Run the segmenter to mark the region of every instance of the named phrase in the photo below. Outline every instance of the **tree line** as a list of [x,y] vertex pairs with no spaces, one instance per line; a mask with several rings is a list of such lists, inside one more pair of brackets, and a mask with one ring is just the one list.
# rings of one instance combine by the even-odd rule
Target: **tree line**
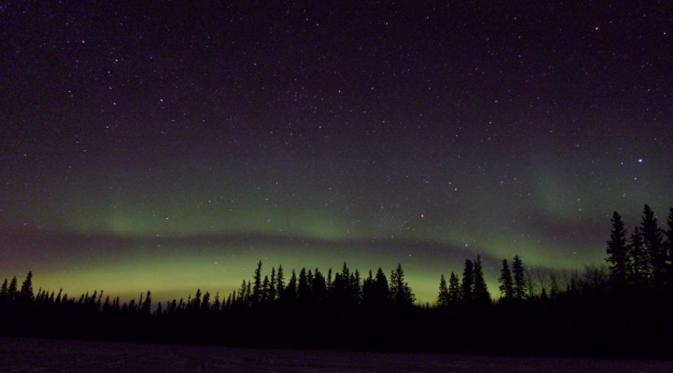
[[30,271],[20,284],[16,277],[2,281],[0,292],[0,335],[95,338],[160,342],[199,343],[217,343],[230,345],[371,348],[492,353],[537,353],[612,354],[673,356],[669,341],[673,338],[673,301],[670,295],[673,288],[673,208],[665,225],[661,226],[651,208],[645,204],[640,222],[629,231],[619,213],[612,214],[612,227],[606,247],[606,266],[594,266],[562,276],[558,273],[527,267],[519,256],[502,260],[498,281],[499,298],[494,299],[488,289],[480,256],[465,260],[462,272],[440,276],[436,303],[417,304],[401,264],[388,273],[379,268],[364,275],[344,263],[340,271],[301,268],[288,272],[280,265],[265,272],[263,263],[259,261],[250,279],[242,281],[239,288],[223,296],[198,289],[189,297],[154,303],[150,290],[127,302],[97,290],[74,298],[63,291],[33,290],[33,275]]
[[609,265],[609,278],[612,286],[616,289],[622,290],[631,289],[665,289],[673,286],[673,209],[671,209],[667,222],[667,229],[661,228],[653,210],[646,204],[643,210],[640,224],[634,227],[630,234],[626,228],[621,215],[615,211],[612,216],[612,227],[610,237],[607,243],[607,261]]

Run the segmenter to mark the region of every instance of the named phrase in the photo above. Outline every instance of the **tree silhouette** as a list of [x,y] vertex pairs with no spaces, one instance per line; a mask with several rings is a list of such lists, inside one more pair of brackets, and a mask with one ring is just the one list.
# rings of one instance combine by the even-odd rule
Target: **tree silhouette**
[[644,246],[642,236],[638,227],[635,227],[630,238],[628,253],[629,259],[627,264],[628,268],[627,272],[630,278],[629,281],[635,285],[641,287],[649,282],[651,271],[651,262],[649,258],[648,252]]
[[278,298],[280,298],[285,288],[284,280],[284,274],[282,265],[279,265],[278,271],[276,277],[276,287],[275,287],[277,294]]
[[[218,291],[215,296],[214,301],[212,305],[211,310],[213,312],[219,312],[221,309],[221,304],[220,295]],[[161,303],[157,304],[160,305],[160,304]]]
[[10,282],[8,289],[8,298],[9,300],[13,300],[17,299],[18,295],[17,288],[17,280],[15,276],[14,276]]
[[314,272],[313,278],[311,286],[312,290],[312,297],[315,302],[320,303],[324,302],[327,298],[327,287],[325,278],[317,267]]
[[199,311],[205,312],[209,311],[211,306],[210,301],[210,294],[207,290],[203,295],[200,305]]
[[472,260],[466,259],[465,261],[462,279],[461,286],[461,295],[462,301],[466,304],[470,304],[473,300],[474,278],[474,266]]
[[310,291],[307,273],[305,268],[301,268],[299,275],[298,283],[297,288],[297,297],[300,303],[307,303],[309,299],[310,295]]
[[202,294],[200,289],[197,289],[196,293],[193,299],[191,300],[190,305],[190,310],[198,312],[200,310],[201,304],[201,300]]
[[622,218],[619,213],[615,211],[612,217],[612,226],[610,239],[607,243],[607,252],[608,256],[606,259],[610,266],[610,280],[617,288],[621,288],[626,284],[627,278],[627,257],[626,232]]
[[32,272],[29,271],[22,285],[20,290],[19,297],[20,300],[25,302],[32,301],[33,299],[32,276]]
[[666,243],[664,251],[665,258],[666,258],[665,262],[667,277],[667,285],[673,286],[673,208],[670,208],[669,215],[667,221],[666,239]]
[[517,254],[513,259],[512,266],[513,277],[514,283],[514,298],[518,300],[522,300],[526,297],[527,285],[525,279],[525,272],[522,260],[520,258]]
[[352,273],[351,278],[350,285],[352,301],[355,303],[359,303],[361,300],[361,281],[360,274],[358,269],[357,269]]
[[272,267],[270,282],[268,286],[268,299],[271,303],[275,301],[277,297],[276,292],[276,272],[275,267]]
[[145,314],[150,314],[151,310],[152,304],[151,292],[148,290],[145,297],[141,307],[141,312]]
[[249,287],[246,281],[244,280],[243,280],[240,288],[239,289],[238,298],[240,303],[242,304],[247,303],[248,294],[247,290]]
[[451,272],[449,280],[449,303],[453,305],[457,304],[461,301],[462,297],[461,292],[460,282],[457,275],[453,272]]
[[263,303],[267,303],[271,301],[270,296],[270,281],[268,275],[265,275],[263,281],[262,280],[261,295],[261,302]]
[[643,210],[643,214],[641,224],[641,229],[643,240],[643,244],[648,253],[652,272],[652,280],[656,283],[661,282],[664,278],[665,269],[664,262],[665,259],[662,250],[661,234],[656,217],[650,207],[646,204]]
[[499,279],[501,296],[504,301],[508,301],[514,299],[514,288],[512,276],[507,260],[508,259],[503,259],[502,266]]
[[401,264],[398,264],[395,270],[392,271],[390,279],[390,292],[392,300],[395,305],[402,306],[409,306],[415,301],[415,297],[405,279],[404,271],[403,270]]
[[475,304],[483,305],[487,305],[491,303],[491,299],[487,287],[487,285],[484,279],[483,274],[482,266],[480,256],[477,257],[474,263],[474,280],[473,297]]
[[3,303],[7,301],[9,297],[9,293],[8,290],[9,286],[8,284],[8,280],[5,278],[1,286],[0,287],[0,303]]
[[297,298],[297,278],[294,268],[292,271],[291,277],[283,293],[284,295],[284,300],[286,303],[290,303],[290,304],[295,302]]
[[446,307],[450,305],[451,304],[450,299],[449,290],[444,275],[442,274],[440,278],[440,281],[438,297],[437,302],[440,307]]
[[363,295],[363,303],[374,306],[383,306],[388,304],[390,297],[390,293],[388,281],[383,270],[379,267],[377,271],[373,280],[371,280],[370,287],[371,290],[366,294]]
[[252,303],[256,304],[260,302],[262,298],[261,290],[262,284],[261,272],[262,270],[262,261],[258,261],[256,269],[254,273],[253,283],[254,283],[252,291]]

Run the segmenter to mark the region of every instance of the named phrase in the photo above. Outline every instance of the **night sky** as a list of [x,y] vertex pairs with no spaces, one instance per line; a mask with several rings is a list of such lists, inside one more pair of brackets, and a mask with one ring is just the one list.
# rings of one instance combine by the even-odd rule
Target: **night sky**
[[646,202],[664,217],[673,201],[673,4],[666,1],[584,3],[540,1],[516,6],[510,2],[327,2],[249,1],[232,4],[198,2],[10,1],[0,3],[0,278],[35,271],[35,285],[76,293],[98,289],[128,297],[150,288],[158,301],[200,288],[225,293],[250,276],[258,258],[269,266],[339,268],[344,261],[363,270],[402,264],[420,301],[434,300],[440,274],[460,271],[464,258],[482,255],[493,295],[498,259],[519,253],[528,265],[557,269],[580,269],[589,264],[602,264],[611,211],[619,210],[631,226]]

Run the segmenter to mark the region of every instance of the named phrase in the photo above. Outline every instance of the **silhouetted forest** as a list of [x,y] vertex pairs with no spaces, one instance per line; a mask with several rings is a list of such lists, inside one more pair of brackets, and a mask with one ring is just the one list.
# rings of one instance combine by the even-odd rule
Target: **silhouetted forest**
[[400,264],[388,274],[382,268],[362,274],[344,264],[340,271],[313,269],[287,270],[281,266],[266,270],[260,261],[250,280],[244,280],[239,289],[224,296],[197,289],[191,297],[153,304],[150,290],[133,300],[122,302],[99,291],[72,297],[61,291],[33,290],[31,273],[19,284],[16,278],[5,279],[0,289],[0,333],[5,335],[102,339],[174,343],[217,344],[244,346],[445,351],[469,353],[641,356],[673,357],[673,208],[665,225],[660,224],[649,206],[645,205],[641,221],[628,232],[618,212],[612,215],[612,227],[606,247],[606,266],[587,267],[583,272],[566,273],[529,269],[519,256],[502,260],[499,281],[499,297],[494,301],[485,281],[480,257],[466,260],[462,272],[440,277],[437,300],[434,304],[418,305]]

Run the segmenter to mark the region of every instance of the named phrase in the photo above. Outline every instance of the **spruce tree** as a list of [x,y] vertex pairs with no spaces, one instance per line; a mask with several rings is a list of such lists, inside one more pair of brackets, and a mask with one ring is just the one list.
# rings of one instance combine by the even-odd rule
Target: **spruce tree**
[[279,266],[276,277],[276,285],[275,287],[278,298],[280,298],[285,288],[284,279],[284,274],[282,265],[279,265]]
[[627,256],[626,233],[623,221],[619,213],[615,211],[612,217],[612,226],[610,239],[607,243],[607,252],[608,256],[606,259],[610,266],[610,279],[614,286],[620,288],[625,285],[627,276]]
[[364,279],[362,287],[362,304],[369,306],[373,304],[374,290],[374,279],[373,274],[371,268],[368,273],[368,276]]
[[450,303],[449,290],[444,275],[442,274],[440,278],[440,280],[438,298],[437,302],[440,307],[446,307],[451,304]]
[[472,303],[473,298],[474,280],[474,266],[472,261],[468,259],[465,262],[462,279],[461,288],[461,296],[462,302],[468,304]]
[[209,311],[211,307],[210,300],[210,294],[207,290],[203,295],[202,300],[200,306],[200,311],[205,312]]
[[11,301],[16,300],[16,299],[18,295],[17,286],[17,280],[15,276],[14,276],[10,282],[8,289],[8,299]]
[[507,260],[503,258],[501,271],[499,279],[501,296],[503,300],[508,301],[514,298],[514,288],[512,276]]
[[276,291],[276,272],[275,267],[272,267],[271,275],[270,280],[268,291],[268,297],[270,302],[274,302],[276,299],[277,294]]
[[671,208],[669,212],[667,223],[666,238],[666,242],[665,246],[664,253],[666,259],[665,262],[667,282],[669,286],[673,285],[673,208]]
[[390,292],[393,303],[399,306],[408,306],[413,304],[415,297],[405,279],[404,271],[399,263],[395,270],[392,271],[390,279]]
[[628,251],[627,273],[629,274],[629,282],[639,287],[646,285],[649,281],[651,274],[651,262],[649,258],[648,252],[643,243],[643,239],[639,228],[635,227],[631,236],[630,239]]
[[658,226],[658,222],[651,209],[647,203],[644,207],[641,225],[641,231],[643,240],[643,244],[648,253],[652,272],[651,278],[654,284],[660,283],[664,277],[664,256],[662,252],[661,232]]
[[19,295],[20,300],[25,302],[32,301],[33,299],[32,276],[32,272],[28,272],[27,276],[22,284]]
[[514,298],[518,300],[523,300],[526,296],[526,292],[527,288],[525,278],[525,272],[522,260],[520,258],[517,254],[513,259],[512,266],[514,290]]
[[351,276],[351,294],[352,302],[355,303],[359,303],[361,300],[361,280],[359,270],[356,269]]
[[141,310],[143,314],[150,314],[151,310],[152,302],[151,292],[148,290],[145,297],[143,302],[142,303]]
[[309,290],[310,292],[306,269],[302,268],[300,271],[299,276],[297,288],[297,297],[300,302],[304,303],[308,301],[309,297]]
[[261,259],[257,265],[256,269],[254,273],[254,279],[253,277],[254,285],[252,291],[252,302],[256,304],[260,302],[262,298],[261,292],[262,280],[261,276],[262,264]]
[[190,302],[190,309],[193,311],[199,311],[199,310],[201,306],[201,300],[202,294],[200,289],[197,289],[194,299]]
[[297,277],[294,269],[293,268],[291,277],[284,292],[285,295],[284,300],[287,303],[293,303],[297,298]]
[[311,285],[312,291],[312,296],[314,301],[321,303],[325,301],[327,297],[327,290],[326,281],[324,276],[317,267],[314,272],[313,281]]
[[246,298],[246,294],[247,284],[245,280],[243,280],[241,285],[239,289],[238,298],[240,302],[244,303],[247,301]]
[[476,260],[474,263],[474,279],[473,298],[475,303],[481,305],[487,305],[491,303],[490,293],[488,291],[487,285],[483,276],[483,271],[480,256],[477,256]]
[[376,273],[374,282],[373,291],[372,304],[379,306],[387,304],[390,298],[390,291],[388,281],[382,269],[379,267]]
[[216,293],[213,304],[212,303],[211,311],[217,313],[215,312],[219,312],[221,309],[221,302],[219,292],[216,292]]
[[0,302],[4,302],[7,301],[8,297],[8,280],[5,278],[1,286],[0,287]]
[[268,275],[265,275],[263,280],[262,282],[261,297],[261,301],[262,303],[266,303],[271,301],[270,296],[270,281]]
[[458,304],[462,299],[461,295],[461,291],[460,282],[457,275],[453,272],[451,272],[449,280],[449,303],[453,305]]

